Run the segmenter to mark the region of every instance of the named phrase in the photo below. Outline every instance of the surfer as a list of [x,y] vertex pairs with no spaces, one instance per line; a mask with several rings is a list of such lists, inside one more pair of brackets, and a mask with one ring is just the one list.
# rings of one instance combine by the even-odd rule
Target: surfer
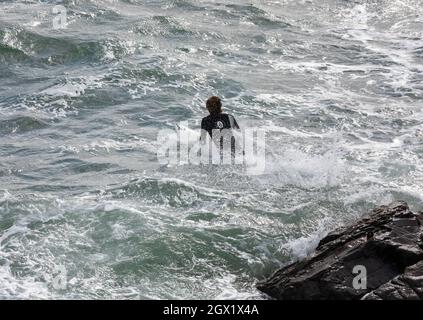
[[[202,119],[201,126],[201,141],[204,142],[208,134],[217,145],[221,144],[220,145],[220,149],[222,153],[223,149],[223,142],[224,138],[230,138],[231,152],[232,156],[234,156],[236,143],[235,142],[235,138],[232,131],[234,129],[240,129],[239,125],[232,114],[222,113],[222,103],[220,98],[216,96],[213,96],[208,99],[206,103],[206,107],[210,114]],[[217,142],[220,140],[220,143]]]
[[206,117],[202,119],[201,125],[201,129],[209,133],[210,136],[212,136],[212,132],[215,128],[216,130],[231,129],[240,129],[239,125],[233,116],[222,112],[222,103],[220,98],[216,96],[213,96],[208,99],[206,103],[206,107],[210,114]]

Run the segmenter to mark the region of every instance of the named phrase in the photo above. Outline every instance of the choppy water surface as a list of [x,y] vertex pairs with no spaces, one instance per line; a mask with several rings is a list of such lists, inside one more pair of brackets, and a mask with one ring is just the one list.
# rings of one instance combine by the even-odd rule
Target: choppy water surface
[[[414,210],[422,209],[423,183],[423,11],[420,0],[225,1],[160,1],[156,0],[82,1],[19,1],[0,1],[0,298],[79,298],[179,298],[264,298],[255,288],[255,283],[284,263],[306,256],[326,232],[339,225],[356,220],[364,210],[398,199],[407,200]],[[158,131],[188,118],[194,130],[205,113],[204,101],[210,94],[220,95],[242,126],[256,126],[267,131],[266,172],[252,176],[237,168],[188,166],[161,167],[156,158]],[[52,8],[59,3],[67,9],[68,27],[54,30]],[[51,278],[65,269],[67,284],[58,287]]]

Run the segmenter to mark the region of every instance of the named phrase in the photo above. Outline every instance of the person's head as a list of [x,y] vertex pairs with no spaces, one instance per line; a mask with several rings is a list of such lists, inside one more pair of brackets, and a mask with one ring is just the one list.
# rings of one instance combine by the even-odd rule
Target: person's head
[[207,108],[211,115],[212,114],[218,114],[222,112],[222,103],[220,98],[216,96],[212,96],[207,100],[206,105]]

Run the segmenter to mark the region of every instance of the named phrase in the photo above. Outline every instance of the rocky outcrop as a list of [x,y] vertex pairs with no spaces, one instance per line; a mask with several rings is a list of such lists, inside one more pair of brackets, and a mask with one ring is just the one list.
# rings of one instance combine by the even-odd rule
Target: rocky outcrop
[[405,202],[395,202],[388,206],[378,207],[352,226],[344,227],[329,234],[321,240],[314,255],[303,261],[293,263],[279,270],[267,279],[258,284],[259,289],[274,298],[286,300],[301,299],[423,299],[423,212],[413,214]]

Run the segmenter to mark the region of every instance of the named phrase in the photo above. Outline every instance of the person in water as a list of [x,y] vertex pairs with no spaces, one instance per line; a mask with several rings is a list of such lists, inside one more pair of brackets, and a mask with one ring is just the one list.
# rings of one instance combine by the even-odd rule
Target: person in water
[[207,132],[214,142],[219,145],[218,141],[216,141],[216,138],[220,140],[220,149],[222,154],[223,148],[223,141],[228,135],[231,140],[231,153],[233,157],[235,153],[235,138],[232,132],[233,129],[240,129],[239,125],[233,116],[222,112],[222,103],[220,98],[216,96],[213,96],[208,99],[206,103],[206,107],[210,114],[202,119],[201,123],[201,127],[202,131],[201,140],[204,142],[207,137]]
[[206,103],[206,107],[210,114],[202,119],[201,125],[201,129],[207,131],[211,137],[212,135],[212,130],[215,129],[221,130],[226,129],[240,129],[239,125],[233,116],[222,112],[222,103],[220,98],[216,96],[213,96],[208,99]]

